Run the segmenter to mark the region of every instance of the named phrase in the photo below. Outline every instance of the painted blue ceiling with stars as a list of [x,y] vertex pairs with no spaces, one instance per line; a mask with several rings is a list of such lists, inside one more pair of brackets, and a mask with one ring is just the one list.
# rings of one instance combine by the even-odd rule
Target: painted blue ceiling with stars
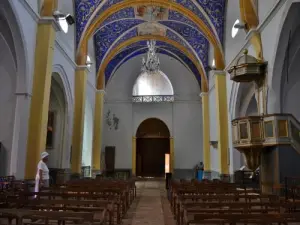
[[[132,38],[150,34],[155,35],[159,35],[176,42],[187,49],[196,59],[201,61],[201,64],[205,69],[208,65],[209,42],[193,21],[189,20],[185,15],[173,10],[155,6],[146,6],[140,5],[121,9],[107,18],[99,27],[94,35],[94,39],[96,62],[96,68],[98,71],[105,58],[112,50],[123,42]],[[191,11],[201,19],[208,28],[218,39],[222,45],[223,40],[225,17],[225,12],[226,0],[173,0]],[[75,0],[76,20],[76,43],[79,44],[84,33],[88,26],[96,21],[97,17],[114,5],[127,0]],[[134,47],[128,47],[124,49],[115,56],[108,65],[105,71],[106,83],[119,66],[131,58],[144,53],[146,50],[146,43],[138,42],[138,46],[135,50]],[[199,72],[189,58],[182,52],[170,44],[164,43],[164,46],[158,46],[161,54],[165,54],[175,58],[186,66],[194,73],[196,77],[199,77]]]

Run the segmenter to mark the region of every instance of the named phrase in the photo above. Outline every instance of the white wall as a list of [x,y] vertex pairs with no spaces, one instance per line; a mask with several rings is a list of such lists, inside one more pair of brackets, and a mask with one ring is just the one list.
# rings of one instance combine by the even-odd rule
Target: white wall
[[[1,129],[6,129],[10,133],[10,148],[13,149],[11,153],[13,159],[7,165],[9,174],[14,174],[18,178],[24,177],[24,171],[26,154],[29,112],[32,89],[32,84],[34,65],[37,23],[39,19],[39,14],[40,1],[34,0],[17,0],[13,1],[0,1],[0,15],[5,18],[1,20],[1,24],[7,19],[8,28],[0,24],[0,34],[6,33],[5,39],[10,41],[10,47],[15,53],[15,63],[17,67],[7,61],[11,59],[9,54],[3,46],[1,53],[5,52],[5,58],[6,62],[0,63],[2,71],[4,64],[7,68],[5,73],[1,71],[1,74],[5,74],[10,73],[10,78],[1,75],[1,79],[7,79],[2,82],[8,90],[3,95],[3,102],[5,97],[10,96],[9,104],[6,104],[6,113],[11,110],[10,114],[12,118],[8,118],[5,122],[10,123],[10,130],[5,128],[8,126],[1,122]],[[66,114],[65,123],[64,140],[61,146],[57,147],[60,151],[61,160],[56,161],[52,166],[57,167],[68,168],[70,160],[70,151],[72,139],[73,116],[74,96],[74,78],[76,66],[74,61],[75,57],[74,44],[75,38],[74,31],[75,27],[74,25],[69,28],[68,34],[57,32],[54,48],[53,72],[58,73],[61,79],[61,85],[65,101],[65,106]],[[89,73],[89,80],[87,88],[87,102],[91,107],[93,112],[95,85],[95,70],[91,69]],[[73,1],[65,1],[59,0],[59,10],[65,13],[74,14]],[[6,35],[11,29],[12,37]],[[9,79],[14,82],[9,85]],[[51,107],[57,108],[54,103]],[[58,157],[56,152],[53,157]],[[62,138],[62,134],[56,134]],[[93,53],[93,48],[89,50]],[[16,98],[13,101],[12,97]]]
[[[142,55],[130,60],[118,69],[108,85],[106,89],[104,115],[103,146],[116,146],[116,168],[131,168],[132,136],[135,136],[137,129],[141,122],[148,118],[154,117],[162,120],[168,127],[172,136],[174,136],[175,160],[175,169],[190,169],[202,160],[202,112],[199,94],[200,90],[195,78],[183,65],[167,56],[163,55],[159,55],[161,63],[161,69],[169,78],[173,86],[176,99],[174,103],[165,103],[155,104],[156,103],[145,104],[131,103],[132,90],[135,80],[140,72]],[[105,120],[108,110],[114,115],[119,118],[119,130],[110,129]]]
[[7,171],[6,171],[12,150],[13,140],[14,118],[16,102],[16,97],[15,93],[17,76],[16,78],[16,67],[13,55],[8,45],[2,35],[0,29],[0,50],[1,48],[0,57],[0,107],[0,141],[2,144],[2,148],[0,151],[0,157],[1,159],[0,164],[6,164],[0,166],[0,174],[4,175]]
[[84,124],[83,142],[82,157],[82,165],[85,166],[91,166],[92,160],[92,153],[93,133],[93,114],[91,105],[89,101],[86,101],[85,109]]

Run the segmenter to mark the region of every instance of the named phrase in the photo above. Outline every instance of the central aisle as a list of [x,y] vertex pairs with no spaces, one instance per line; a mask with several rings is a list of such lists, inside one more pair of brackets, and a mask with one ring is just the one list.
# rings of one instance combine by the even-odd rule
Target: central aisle
[[171,225],[175,224],[170,210],[170,206],[168,201],[166,198],[166,193],[164,187],[165,184],[164,181],[139,181],[136,183],[137,189],[137,197],[132,205],[124,222],[125,225]]

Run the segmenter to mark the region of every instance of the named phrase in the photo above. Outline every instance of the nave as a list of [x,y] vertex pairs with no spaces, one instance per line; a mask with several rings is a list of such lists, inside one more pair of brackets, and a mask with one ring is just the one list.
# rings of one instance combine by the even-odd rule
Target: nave
[[[253,224],[257,225],[264,224],[285,224],[289,225],[300,224],[300,202],[295,200],[295,195],[289,195],[263,194],[259,189],[236,183],[225,183],[219,180],[210,181],[204,180],[200,182],[195,180],[169,180],[167,186],[164,179],[146,179],[112,180],[98,178],[94,180],[81,179],[48,188],[44,188],[39,192],[33,192],[28,184],[16,180],[12,180],[1,186],[0,205],[0,224],[7,224],[30,225],[75,224],[140,225],[181,225],[214,224],[218,225],[237,224],[244,225]],[[287,189],[295,188],[291,186]]]

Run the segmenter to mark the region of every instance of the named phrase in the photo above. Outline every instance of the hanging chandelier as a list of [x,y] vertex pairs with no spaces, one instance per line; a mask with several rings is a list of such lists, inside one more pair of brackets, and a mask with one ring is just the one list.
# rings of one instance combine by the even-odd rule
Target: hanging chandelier
[[147,53],[147,57],[146,60],[143,56],[142,61],[142,66],[141,71],[149,74],[153,73],[157,73],[159,71],[160,67],[160,62],[158,57],[156,54],[156,41],[154,40],[149,40],[151,41],[147,41],[148,51]]

